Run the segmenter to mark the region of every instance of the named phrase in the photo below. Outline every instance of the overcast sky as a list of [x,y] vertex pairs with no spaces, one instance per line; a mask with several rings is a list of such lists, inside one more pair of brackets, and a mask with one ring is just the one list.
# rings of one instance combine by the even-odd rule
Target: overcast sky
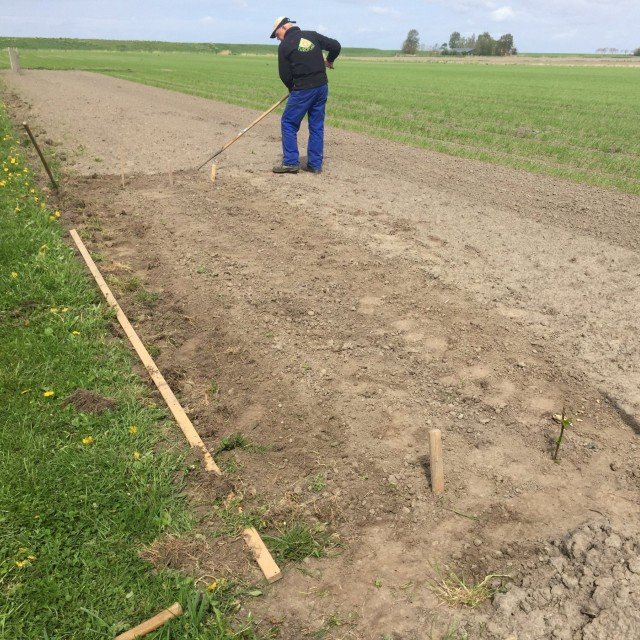
[[505,33],[512,33],[517,48],[523,52],[552,52],[591,53],[602,47],[632,50],[640,46],[640,0],[378,0],[334,0],[286,2],[246,0],[0,0],[0,36],[33,36],[241,43],[268,43],[273,21],[279,15],[286,15],[304,28],[320,31],[341,41],[344,46],[399,49],[410,28],[419,30],[421,42],[430,45],[447,41],[452,30],[467,35],[487,31],[496,38]]

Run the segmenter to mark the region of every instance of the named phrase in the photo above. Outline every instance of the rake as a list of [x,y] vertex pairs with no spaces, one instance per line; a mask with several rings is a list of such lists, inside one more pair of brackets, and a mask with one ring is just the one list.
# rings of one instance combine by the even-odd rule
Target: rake
[[[196,169],[199,170],[212,160],[222,153],[247,132],[273,111],[288,98],[288,94],[287,94],[271,107],[257,118],[248,126],[239,133],[231,140],[215,153],[208,158]],[[212,176],[215,174],[212,168]]]

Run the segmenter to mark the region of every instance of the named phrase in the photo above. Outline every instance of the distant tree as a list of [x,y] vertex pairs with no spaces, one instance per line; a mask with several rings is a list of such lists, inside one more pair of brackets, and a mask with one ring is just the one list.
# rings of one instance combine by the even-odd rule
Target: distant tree
[[636,48],[633,53],[634,56],[640,56],[640,47],[638,48]]
[[476,37],[474,33],[470,36],[462,39],[462,47],[471,48],[475,48],[476,44]]
[[510,34],[505,34],[499,38],[495,45],[494,49],[494,53],[501,56],[510,55],[513,48],[513,36]]
[[463,47],[462,38],[460,32],[454,31],[456,32],[451,33],[448,44],[450,49]]
[[484,32],[478,36],[476,43],[475,52],[477,55],[488,56],[493,55],[494,51],[494,46],[495,42],[491,36],[488,32]]
[[418,50],[420,44],[419,37],[419,33],[416,29],[411,29],[408,33],[407,37],[404,42],[401,50],[403,54],[407,54],[411,55],[415,54]]

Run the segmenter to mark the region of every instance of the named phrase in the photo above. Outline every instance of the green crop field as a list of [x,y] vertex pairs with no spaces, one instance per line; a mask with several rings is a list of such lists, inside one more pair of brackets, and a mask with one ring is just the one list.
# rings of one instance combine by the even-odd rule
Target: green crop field
[[[457,156],[477,159],[600,186],[612,187],[632,193],[640,193],[640,119],[636,113],[640,98],[640,68],[519,64],[467,64],[378,58],[369,60],[344,56],[330,75],[331,93],[327,124]],[[211,53],[178,51],[170,52],[65,50],[24,49],[20,55],[24,68],[93,70],[129,80],[263,110],[278,99],[285,91],[278,78],[275,55],[216,55]]]

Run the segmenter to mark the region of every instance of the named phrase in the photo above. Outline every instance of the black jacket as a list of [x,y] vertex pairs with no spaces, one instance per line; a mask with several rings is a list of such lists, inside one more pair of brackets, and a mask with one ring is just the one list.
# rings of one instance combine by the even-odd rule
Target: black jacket
[[342,47],[339,42],[314,31],[303,31],[297,27],[292,27],[287,30],[278,50],[279,72],[281,80],[290,91],[313,88],[324,85],[328,82],[323,54],[323,50],[328,51],[327,59],[331,64],[338,56]]

